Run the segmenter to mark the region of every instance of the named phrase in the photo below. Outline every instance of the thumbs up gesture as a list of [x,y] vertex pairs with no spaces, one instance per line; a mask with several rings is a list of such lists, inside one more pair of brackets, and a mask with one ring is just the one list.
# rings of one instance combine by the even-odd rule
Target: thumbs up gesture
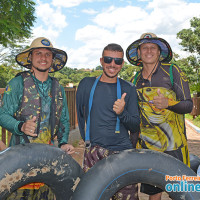
[[160,89],[158,89],[157,92],[158,96],[156,96],[153,98],[153,102],[156,108],[160,109],[164,109],[168,107],[168,98],[165,97],[160,91]]
[[38,135],[34,133],[36,128],[36,116],[33,116],[33,118],[29,120],[28,120],[25,122],[23,124],[21,128],[21,131],[25,133],[25,134],[30,136],[35,137]]
[[122,93],[124,94],[122,95],[120,100],[119,98],[118,100],[114,102],[113,109],[117,115],[121,114],[123,112],[125,105],[125,99],[126,93]]

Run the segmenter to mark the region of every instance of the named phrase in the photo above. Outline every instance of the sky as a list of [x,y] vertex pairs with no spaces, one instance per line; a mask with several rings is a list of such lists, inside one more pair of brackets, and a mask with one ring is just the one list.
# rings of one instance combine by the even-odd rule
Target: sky
[[[194,17],[200,17],[200,0],[33,0],[36,2],[35,15],[37,18],[32,29],[33,36],[28,44],[37,37],[45,37],[49,39],[55,48],[58,48],[66,51],[68,56],[67,67],[80,69],[83,68],[88,68],[93,69],[100,65],[100,59],[104,47],[110,43],[116,43],[121,45],[125,51],[130,44],[136,40],[139,39],[142,33],[151,32],[168,41],[171,46],[173,51],[182,57],[186,57],[188,53],[183,51],[181,46],[179,45],[180,41],[177,37],[177,33],[183,29],[187,29],[190,28],[190,20]],[[127,61],[126,56],[125,57],[125,61]]]

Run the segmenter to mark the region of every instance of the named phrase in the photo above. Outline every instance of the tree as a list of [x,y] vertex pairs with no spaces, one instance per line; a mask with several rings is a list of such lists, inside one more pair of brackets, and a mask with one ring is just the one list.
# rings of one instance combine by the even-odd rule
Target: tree
[[200,88],[198,83],[197,82],[199,75],[200,74],[197,74],[195,69],[193,67],[198,65],[197,60],[195,56],[190,56],[186,58],[179,59],[179,56],[175,58],[173,58],[172,63],[173,63],[179,66],[186,76],[188,80],[191,92],[197,93],[200,92]]
[[124,65],[121,70],[119,74],[121,78],[127,81],[131,81],[131,80],[136,73],[136,72],[140,70],[140,67],[129,64],[128,65],[125,61]]
[[[16,55],[21,52],[25,49],[29,48],[28,46],[24,45],[14,45],[14,47],[10,46],[8,47],[10,48],[6,48],[0,45],[0,63],[9,63],[9,65],[16,66],[17,64],[15,60]],[[19,64],[18,66],[20,67]]]
[[34,15],[35,7],[34,9],[35,4],[33,1],[29,0],[1,0],[0,3],[0,45],[7,47],[11,46],[18,42],[22,42],[25,39],[30,37],[31,35],[31,27],[32,27],[35,20],[36,19]]
[[191,53],[198,53],[196,54],[200,55],[200,18],[198,18],[194,17],[194,18],[190,20],[190,24],[191,28],[187,29],[184,29],[180,31],[177,35],[178,38],[182,40],[180,43],[180,45],[184,47],[183,51],[189,51]]
[[103,67],[100,65],[96,67],[95,70],[103,70]]
[[200,18],[194,17],[194,18],[190,20],[190,24],[191,28],[182,30],[177,34],[177,38],[181,39],[180,45],[181,45],[185,48],[182,50],[192,53],[192,56],[188,57],[188,62],[192,67],[192,68],[189,73],[193,73],[194,72],[196,78],[195,80],[193,76],[193,81],[189,83],[192,84],[192,85],[193,91],[194,89],[197,94],[197,96],[200,96],[200,75],[199,77],[200,71],[200,29]]
[[22,70],[17,70],[8,65],[2,65],[4,64],[0,65],[0,88],[5,88],[9,81],[13,78],[14,78],[17,73],[21,71]]

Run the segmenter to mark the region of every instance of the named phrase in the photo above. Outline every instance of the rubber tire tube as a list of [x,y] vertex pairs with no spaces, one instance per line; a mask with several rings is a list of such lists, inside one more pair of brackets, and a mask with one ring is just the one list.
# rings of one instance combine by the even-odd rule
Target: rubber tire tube
[[197,156],[193,154],[190,154],[190,167],[196,174],[197,172],[197,170],[200,164],[200,158]]
[[[166,181],[165,178],[166,175],[173,176],[180,176],[182,179],[182,175],[191,176],[196,176],[196,174],[193,170],[183,163],[177,159],[169,155],[162,153],[154,151],[142,149],[140,150],[132,149],[134,150],[126,150],[121,152],[117,154],[112,155],[98,162],[83,176],[76,189],[73,195],[72,200],[109,200],[117,191],[126,186],[131,184],[138,183],[145,183],[153,185],[165,190],[165,185],[169,183],[174,184],[176,183],[180,185],[180,181]],[[200,200],[200,192],[172,192],[174,191],[168,193],[170,197],[174,200]],[[189,183],[196,184],[200,184],[200,181],[189,181]]]
[[69,155],[59,148],[55,147],[45,144],[40,144],[33,143],[29,144],[21,144],[8,148],[0,153],[0,199],[5,199],[11,193],[20,187],[26,184],[34,182],[43,182],[51,188],[55,195],[57,200],[66,200],[71,199],[74,190],[80,179],[83,174],[83,172],[79,164]]

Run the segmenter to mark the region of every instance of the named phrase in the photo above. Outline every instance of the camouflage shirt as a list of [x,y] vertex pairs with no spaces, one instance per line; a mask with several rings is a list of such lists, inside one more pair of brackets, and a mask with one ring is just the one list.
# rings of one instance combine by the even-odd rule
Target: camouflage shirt
[[[22,76],[19,76],[12,79],[9,83],[4,94],[2,104],[0,108],[0,125],[8,130],[13,134],[11,138],[11,145],[15,144],[15,135],[23,136],[23,133],[18,130],[18,126],[20,122],[25,120],[17,120],[15,116],[17,112],[21,109],[20,107],[22,102],[23,96],[24,85]],[[33,79],[38,90],[39,95],[41,99],[41,103],[40,120],[40,126],[37,138],[31,138],[31,142],[42,143],[47,143],[51,140],[50,125],[49,121],[50,117],[51,95],[52,78],[50,77],[44,82],[40,81],[31,75]],[[61,85],[61,89],[63,100],[63,105],[61,113],[60,121],[61,121],[64,127],[59,127],[59,131],[62,132],[62,137],[58,139],[59,144],[67,143],[68,139],[69,129],[69,116],[66,97],[65,92],[63,87]],[[19,143],[24,143],[23,139]]]

